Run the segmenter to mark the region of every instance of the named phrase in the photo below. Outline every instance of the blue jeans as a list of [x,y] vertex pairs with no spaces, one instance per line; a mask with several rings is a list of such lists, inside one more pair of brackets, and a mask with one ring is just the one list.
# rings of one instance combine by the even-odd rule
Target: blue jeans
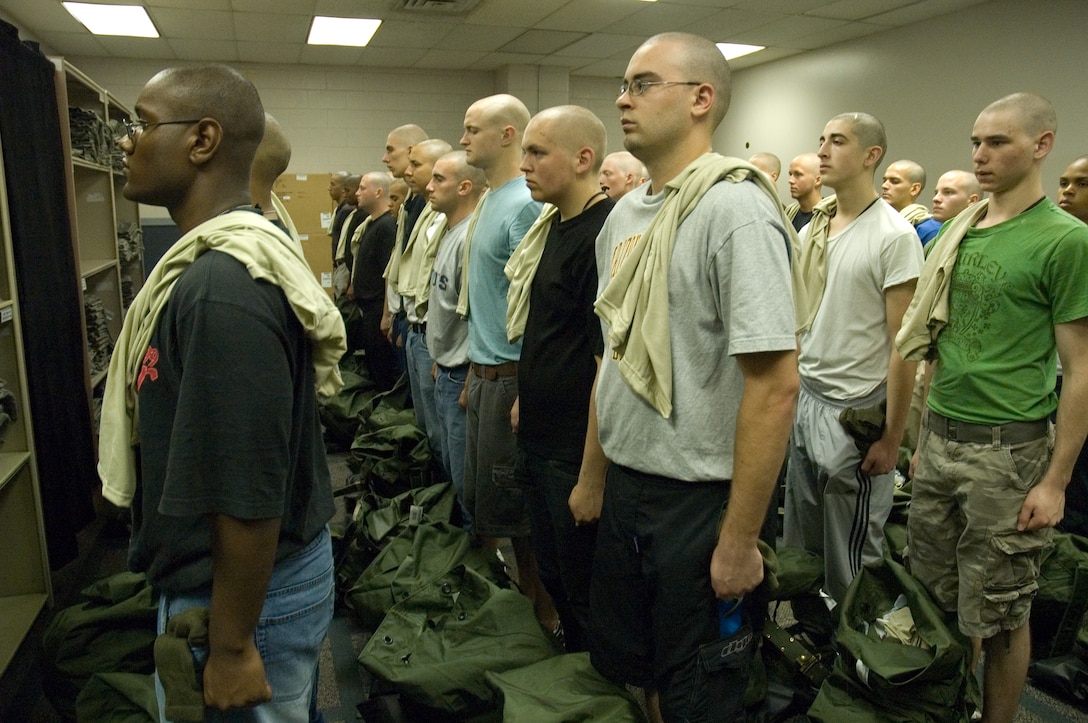
[[449,467],[442,455],[442,448],[438,428],[437,412],[435,402],[434,381],[430,375],[434,362],[427,348],[425,333],[409,331],[405,346],[407,356],[409,380],[417,424],[427,435],[432,455],[438,459],[444,468]]
[[470,365],[466,364],[459,367],[450,367],[438,366],[434,389],[434,398],[438,431],[442,456],[448,474],[454,486],[463,516],[463,527],[468,533],[473,531],[472,516],[465,504],[464,483],[466,411],[460,407],[459,400]]
[[[327,526],[308,546],[275,564],[254,638],[274,695],[272,701],[251,709],[226,712],[208,708],[205,712],[205,721],[212,722],[309,723],[319,652],[333,615],[334,600],[333,581],[333,562],[330,536]],[[158,633],[164,633],[169,617],[188,608],[210,605],[210,589],[174,594],[164,594],[159,598]],[[208,648],[193,648],[198,678],[202,679]],[[163,689],[156,674],[156,692],[161,720],[167,722]]]
[[404,345],[398,346],[396,342],[399,337],[405,345],[408,331],[408,324],[405,313],[401,312],[394,315],[392,322],[392,344],[394,352],[394,363],[396,372],[398,376],[404,373],[407,369],[406,353]]
[[530,516],[532,543],[538,566],[541,580],[554,602],[564,629],[564,643],[568,653],[587,651],[590,610],[590,582],[597,531],[597,523],[576,526],[568,504],[569,497],[578,479],[580,464],[546,458],[521,449],[514,472],[523,489]]

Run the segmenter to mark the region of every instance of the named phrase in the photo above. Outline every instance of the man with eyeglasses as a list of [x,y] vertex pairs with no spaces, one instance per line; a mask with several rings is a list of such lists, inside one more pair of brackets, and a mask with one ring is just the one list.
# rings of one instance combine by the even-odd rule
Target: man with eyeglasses
[[730,66],[711,41],[685,33],[666,33],[647,40],[630,59],[617,102],[625,148],[646,165],[651,180],[646,192],[625,195],[610,214],[596,243],[600,295],[594,307],[604,322],[605,341],[594,401],[599,435],[588,438],[577,485],[604,490],[591,585],[590,649],[593,666],[610,680],[644,687],[655,720],[724,721],[741,714],[755,644],[750,626],[724,638],[718,614],[758,587],[764,572],[757,541],[785,451],[797,388],[794,321],[788,253],[791,237],[776,194],[767,177],[747,162],[712,153],[712,135],[729,108]]
[[[333,613],[333,562],[327,522],[335,510],[314,392],[335,393],[341,385],[337,363],[345,348],[343,320],[305,262],[301,248],[251,205],[249,185],[252,162],[265,128],[264,110],[253,83],[226,65],[196,65],[162,71],[147,83],[135,106],[142,119],[129,123],[119,144],[124,153],[126,199],[166,207],[183,235],[164,255],[133,302],[116,345],[104,397],[99,455],[104,498],[134,509],[129,568],[145,573],[159,595],[156,691],[161,721],[205,713],[211,719],[228,710],[247,709],[246,720],[310,720],[319,650]],[[207,644],[190,648],[186,629],[196,638],[205,630]]]

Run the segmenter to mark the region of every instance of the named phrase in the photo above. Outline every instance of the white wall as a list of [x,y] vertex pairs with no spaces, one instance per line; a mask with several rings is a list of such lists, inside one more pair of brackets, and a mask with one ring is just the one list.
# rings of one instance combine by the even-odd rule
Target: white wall
[[996,0],[943,17],[736,72],[732,108],[715,138],[718,151],[746,158],[755,151],[769,151],[781,156],[784,164],[801,152],[814,150],[826,121],[836,113],[859,110],[874,114],[886,125],[889,141],[888,162],[907,157],[924,165],[929,177],[922,199],[929,204],[936,177],[949,168],[971,169],[969,138],[975,117],[990,102],[1015,91],[1034,91],[1053,101],[1060,122],[1056,145],[1044,167],[1044,189],[1052,197],[1056,194],[1058,177],[1072,159],[1088,152],[1088,94],[1084,90],[1084,70],[1088,65],[1088,4],[1082,0],[1048,0],[1041,2]]

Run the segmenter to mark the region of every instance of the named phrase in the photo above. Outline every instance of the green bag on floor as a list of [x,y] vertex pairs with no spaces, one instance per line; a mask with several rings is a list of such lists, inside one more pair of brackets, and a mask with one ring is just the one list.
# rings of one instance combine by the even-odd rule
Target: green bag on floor
[[525,666],[555,656],[560,652],[554,639],[537,622],[532,603],[519,592],[500,587],[469,567],[460,564],[444,576],[424,586],[392,607],[362,651],[358,659],[369,672],[414,703],[451,715],[465,715],[483,712],[496,706],[497,696],[485,679],[486,672],[498,673]]
[[410,489],[392,498],[381,497],[369,489],[362,494],[357,501],[351,524],[345,534],[348,545],[337,565],[338,589],[346,590],[354,586],[359,577],[388,543],[414,524],[447,522],[451,520],[456,500],[455,492],[450,482]]
[[42,639],[43,692],[58,713],[69,719],[75,716],[77,695],[94,673],[117,672],[149,674],[154,671],[153,646],[156,635],[157,601],[143,574],[125,572],[97,581],[80,592],[86,602],[59,610],[45,629]]
[[346,603],[355,610],[365,625],[372,628],[378,626],[385,615],[394,604],[408,597],[416,590],[442,576],[458,565],[466,565],[503,587],[507,587],[509,582],[501,571],[501,564],[493,550],[475,543],[468,533],[445,522],[435,522],[407,528],[384,548],[358,578],[346,596]]
[[[911,576],[903,566],[887,558],[862,569],[849,588],[841,605],[840,623],[835,636],[838,655],[829,678],[825,680],[808,714],[811,718],[828,723],[870,723],[874,721],[931,721],[935,722],[968,721],[981,701],[977,681],[969,670],[971,643],[958,629],[953,618],[939,608],[919,581]],[[891,638],[879,639],[873,622],[889,612],[901,595],[906,597],[917,633],[930,649],[903,643]]]
[[153,675],[144,675],[128,673],[98,673],[91,677],[80,693],[76,702],[76,715],[78,721],[89,723],[158,723],[159,716]]
[[591,665],[588,653],[560,655],[525,667],[501,673],[487,672],[486,681],[501,694],[504,723],[565,723],[571,721],[607,721],[615,723],[641,723],[646,720],[639,705],[624,687],[617,686],[599,674]]
[[362,422],[364,416],[369,410],[376,392],[375,386],[368,376],[341,368],[341,374],[344,385],[336,395],[329,397],[319,397],[319,417],[324,429],[325,438],[328,443],[338,448],[347,449],[352,443]]
[[1030,623],[1032,643],[1032,657],[1037,660],[1063,656],[1072,653],[1079,636],[1088,643],[1088,565],[1088,538],[1055,530],[1053,534],[1053,544],[1044,551],[1041,562],[1037,593],[1032,603]]

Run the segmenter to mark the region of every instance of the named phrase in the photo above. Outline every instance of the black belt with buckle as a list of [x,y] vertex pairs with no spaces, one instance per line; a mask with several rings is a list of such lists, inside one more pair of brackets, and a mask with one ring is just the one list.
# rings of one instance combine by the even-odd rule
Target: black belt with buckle
[[409,323],[408,327],[410,331],[415,333],[422,334],[426,334],[426,322],[419,323]]
[[927,408],[924,423],[925,428],[941,437],[952,441],[982,444],[1019,444],[1034,441],[1046,437],[1048,433],[1048,420],[1044,419],[1024,422],[1014,422],[994,426],[958,421],[943,416]]

